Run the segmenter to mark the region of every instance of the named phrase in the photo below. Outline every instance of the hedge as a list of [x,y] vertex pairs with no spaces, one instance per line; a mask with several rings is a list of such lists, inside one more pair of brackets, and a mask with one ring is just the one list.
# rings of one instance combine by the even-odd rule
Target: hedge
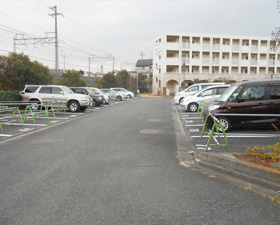
[[17,91],[13,91],[7,92],[3,91],[2,93],[0,90],[0,101],[17,101],[21,100],[19,98],[19,92]]

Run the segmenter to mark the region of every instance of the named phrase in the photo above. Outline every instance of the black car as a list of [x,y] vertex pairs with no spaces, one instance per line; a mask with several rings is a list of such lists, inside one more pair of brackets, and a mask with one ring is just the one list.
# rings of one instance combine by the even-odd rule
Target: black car
[[[210,113],[220,120],[225,130],[228,131],[232,127],[266,126],[273,127],[280,125],[280,80],[266,80],[264,81],[250,81],[233,84],[222,94],[218,101],[205,106],[203,114],[205,118]],[[213,124],[211,119],[207,120],[207,124],[211,126]]]
[[90,95],[92,98],[93,99],[92,106],[99,106],[105,102],[103,95],[100,95],[100,94],[96,92],[92,89],[88,87],[70,87],[70,89],[74,91],[76,93]]

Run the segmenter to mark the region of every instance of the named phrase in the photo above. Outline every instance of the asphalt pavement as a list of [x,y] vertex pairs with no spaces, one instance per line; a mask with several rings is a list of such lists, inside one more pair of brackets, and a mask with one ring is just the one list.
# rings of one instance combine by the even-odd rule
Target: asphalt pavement
[[23,135],[18,135],[14,138],[5,139],[0,142],[0,225],[37,224],[133,224],[254,224],[279,224],[280,218],[279,212],[280,205],[259,194],[233,184],[210,173],[202,172],[195,167],[182,166],[178,159],[181,154],[187,156],[187,148],[191,143],[182,141],[182,137],[186,138],[177,119],[170,98],[133,98],[135,99],[90,113],[86,112],[82,115],[44,128],[27,132]]

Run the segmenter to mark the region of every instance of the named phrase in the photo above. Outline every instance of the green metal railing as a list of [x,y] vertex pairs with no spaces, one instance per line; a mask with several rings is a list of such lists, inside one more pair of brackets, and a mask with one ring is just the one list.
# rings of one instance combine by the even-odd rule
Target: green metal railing
[[[229,153],[230,151],[230,150],[226,135],[224,128],[222,124],[219,119],[218,119],[213,115],[210,112],[204,119],[204,125],[201,134],[201,139],[203,136],[203,134],[207,133],[209,136],[205,151],[206,153],[207,151],[209,146],[225,146],[227,149]],[[209,117],[213,119],[213,122],[212,129],[208,131],[210,132],[205,132],[205,129],[207,125],[207,121]],[[218,139],[222,139],[221,138],[219,131],[218,126],[222,129],[222,133],[224,138],[225,144],[221,144]],[[210,144],[210,143],[212,139],[215,141],[215,144]],[[216,137],[217,134],[218,140]]]

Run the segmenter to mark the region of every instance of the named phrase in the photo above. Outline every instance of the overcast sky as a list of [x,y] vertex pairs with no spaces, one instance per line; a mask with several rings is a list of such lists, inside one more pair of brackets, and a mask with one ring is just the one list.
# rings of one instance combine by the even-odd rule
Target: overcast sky
[[[162,33],[169,32],[174,32],[221,34],[241,35],[270,37],[273,30],[280,25],[280,15],[276,0],[144,0],[46,0],[0,0],[0,55],[6,55],[14,50],[13,38],[44,38],[47,32],[54,32],[55,24],[54,18],[48,15],[55,13],[49,7],[57,6],[57,12],[64,16],[58,15],[59,63],[60,69],[80,69],[88,71],[89,58],[91,54],[91,71],[98,72],[103,64],[104,72],[113,69],[113,61],[105,58],[108,53],[114,56],[115,69],[133,69],[137,60],[141,58],[140,52],[144,52],[144,59],[152,58],[153,40]],[[32,60],[36,60],[51,68],[55,68],[55,55],[54,44],[32,44],[22,45],[24,42],[17,40],[16,52],[27,54]],[[16,35],[21,33],[26,35]]]

